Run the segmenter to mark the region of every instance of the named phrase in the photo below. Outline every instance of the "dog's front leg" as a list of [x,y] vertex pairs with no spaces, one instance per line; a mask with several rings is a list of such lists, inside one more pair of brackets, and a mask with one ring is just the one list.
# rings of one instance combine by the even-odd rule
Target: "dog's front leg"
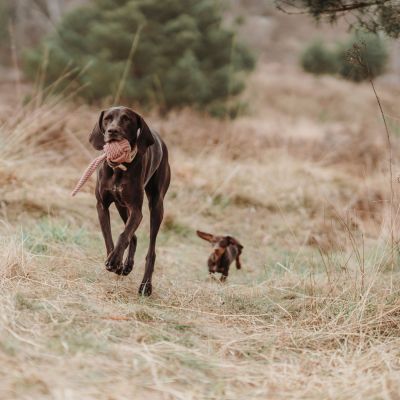
[[240,254],[236,257],[235,262],[236,260],[236,267],[237,269],[241,269],[242,267],[240,259]]
[[125,225],[124,231],[120,235],[113,251],[109,255],[106,262],[107,269],[116,273],[119,275],[123,273],[123,257],[124,253],[140,223],[142,219],[142,213],[140,208],[136,207],[129,209],[129,216]]
[[99,200],[97,203],[97,209],[99,221],[105,243],[107,255],[108,257],[112,251],[113,251],[114,247],[111,230],[110,219],[109,208],[110,204],[105,204]]

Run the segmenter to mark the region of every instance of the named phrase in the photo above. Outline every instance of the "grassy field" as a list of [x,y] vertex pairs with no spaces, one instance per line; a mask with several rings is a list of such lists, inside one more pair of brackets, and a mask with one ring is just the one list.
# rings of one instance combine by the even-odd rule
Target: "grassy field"
[[[400,390],[400,280],[398,246],[398,184],[394,178],[394,204],[391,212],[387,142],[374,95],[368,84],[357,85],[331,78],[314,78],[288,67],[284,69],[261,64],[251,78],[244,98],[250,104],[248,113],[234,121],[218,121],[186,109],[161,118],[155,113],[145,114],[146,120],[160,131],[171,151],[172,183],[166,201],[166,217],[159,236],[152,297],[141,298],[136,294],[143,272],[149,229],[147,207],[139,231],[135,270],[124,279],[104,270],[105,251],[96,216],[93,179],[75,199],[69,193],[94,153],[86,140],[100,110],[56,99],[35,99],[23,108],[15,101],[1,106],[0,213],[0,398],[5,399],[217,399],[398,399]],[[196,229],[234,235],[244,244],[243,270],[232,269],[226,285],[208,278],[206,261],[210,248],[194,234]],[[377,83],[391,128],[394,158],[393,173],[397,177],[399,90]],[[114,232],[121,230],[122,225],[113,209]],[[394,250],[391,245],[391,225],[394,232]]]

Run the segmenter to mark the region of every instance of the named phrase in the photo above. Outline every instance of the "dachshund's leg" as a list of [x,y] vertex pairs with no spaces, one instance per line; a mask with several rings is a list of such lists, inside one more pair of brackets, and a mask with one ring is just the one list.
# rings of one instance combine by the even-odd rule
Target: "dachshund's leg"
[[236,267],[237,269],[241,269],[242,267],[240,259],[240,254],[236,257],[235,262],[236,260]]

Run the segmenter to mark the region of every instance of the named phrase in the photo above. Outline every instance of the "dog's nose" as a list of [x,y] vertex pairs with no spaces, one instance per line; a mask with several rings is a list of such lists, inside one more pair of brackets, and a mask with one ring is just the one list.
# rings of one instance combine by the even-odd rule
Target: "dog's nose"
[[111,128],[107,129],[106,133],[110,135],[116,135],[118,132],[118,130],[114,128]]
[[117,129],[113,128],[108,128],[106,132],[105,138],[106,142],[115,139],[119,138],[118,137],[119,131]]

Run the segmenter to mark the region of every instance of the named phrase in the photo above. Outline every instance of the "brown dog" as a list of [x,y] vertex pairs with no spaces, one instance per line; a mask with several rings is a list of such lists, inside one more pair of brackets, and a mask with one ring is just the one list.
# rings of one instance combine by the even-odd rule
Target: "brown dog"
[[228,276],[230,264],[235,260],[237,269],[241,269],[240,255],[241,255],[243,247],[236,239],[230,236],[215,236],[211,234],[199,231],[197,231],[197,235],[201,238],[209,242],[213,245],[213,251],[208,259],[208,266],[210,275],[217,272],[222,274],[219,281],[224,282]]
[[[142,206],[145,192],[147,196],[150,212],[150,242],[146,258],[145,273],[138,292],[143,295],[150,295],[152,291],[152,277],[156,255],[155,251],[156,239],[163,216],[163,201],[170,182],[170,170],[167,147],[157,133],[149,128],[141,116],[129,108],[123,107],[113,107],[101,113],[98,121],[89,137],[89,141],[96,150],[102,150],[105,143],[115,140],[128,139],[135,156],[131,162],[118,165],[105,161],[100,165],[97,177],[96,192],[98,217],[105,242],[107,257],[105,264],[107,269],[119,275],[128,275],[133,267],[137,241],[135,233],[142,219]],[[126,226],[114,246],[111,231],[109,208],[113,202]],[[129,244],[129,251],[123,263],[124,253]]]

